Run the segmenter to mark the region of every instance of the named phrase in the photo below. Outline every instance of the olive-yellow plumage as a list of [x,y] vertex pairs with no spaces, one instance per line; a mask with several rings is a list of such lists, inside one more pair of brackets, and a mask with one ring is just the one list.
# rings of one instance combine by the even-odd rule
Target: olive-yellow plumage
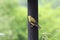
[[39,27],[39,26],[36,21],[32,16],[28,16],[29,23],[33,26],[31,27],[35,26]]
[[33,17],[29,16],[28,16],[30,24],[31,23],[36,23],[36,21]]

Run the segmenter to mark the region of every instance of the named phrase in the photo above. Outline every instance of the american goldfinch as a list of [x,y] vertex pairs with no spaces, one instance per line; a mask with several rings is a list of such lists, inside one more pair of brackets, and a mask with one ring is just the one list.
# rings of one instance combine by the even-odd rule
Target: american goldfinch
[[29,23],[33,26],[31,27],[37,26],[35,27],[39,27],[39,25],[38,25],[36,20],[31,16],[28,16]]

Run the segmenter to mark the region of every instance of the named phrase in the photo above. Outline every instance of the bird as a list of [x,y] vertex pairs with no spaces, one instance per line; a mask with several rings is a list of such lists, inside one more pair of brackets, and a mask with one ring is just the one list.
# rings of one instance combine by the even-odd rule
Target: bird
[[39,27],[38,23],[37,22],[32,16],[28,16],[28,20],[29,22],[32,26],[30,27],[35,27],[33,26]]

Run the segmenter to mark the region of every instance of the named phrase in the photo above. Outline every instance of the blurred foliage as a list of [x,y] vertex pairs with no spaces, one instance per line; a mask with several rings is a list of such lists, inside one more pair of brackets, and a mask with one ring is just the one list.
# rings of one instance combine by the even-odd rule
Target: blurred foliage
[[[59,9],[60,11],[60,7],[59,5],[56,9],[52,9],[52,4],[57,1],[55,0],[51,3],[52,2],[50,2],[46,4],[42,5],[44,6],[39,5],[38,8],[39,6],[39,11],[38,9],[39,13],[39,26],[40,24],[42,28],[41,29],[40,31],[39,29],[39,40],[59,40],[60,38],[60,24],[59,26],[60,22],[59,19],[60,21],[60,14]],[[43,3],[45,3],[45,0],[43,0]],[[42,38],[43,36],[44,38]],[[48,37],[46,37],[46,36],[47,36]],[[44,37],[44,36],[45,36],[45,37]]]
[[[2,39],[0,39],[1,40],[4,39],[2,40],[28,40],[28,25],[27,27],[28,24],[27,19],[28,13],[27,15],[28,12],[27,7],[23,6],[22,7],[19,3],[19,0],[0,0],[0,33],[4,33],[5,35],[6,36],[2,37]],[[48,2],[47,4],[45,0],[42,0],[42,4],[43,4],[45,5],[40,5],[39,3],[38,7],[38,11],[39,15],[38,14],[39,19],[37,20],[39,20],[39,24],[41,27],[41,29],[39,31],[39,40],[60,40],[60,12],[59,12],[60,10],[60,6],[55,9],[52,8],[52,5],[57,1],[55,0],[47,0]],[[22,0],[24,1],[26,0]],[[41,0],[39,0],[39,1],[40,1]]]

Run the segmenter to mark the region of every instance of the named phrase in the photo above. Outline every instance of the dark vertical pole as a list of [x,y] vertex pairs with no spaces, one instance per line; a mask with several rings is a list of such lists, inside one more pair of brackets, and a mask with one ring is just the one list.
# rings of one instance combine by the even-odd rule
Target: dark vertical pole
[[[37,22],[38,22],[38,0],[28,0],[28,16],[30,16],[34,17]],[[38,40],[38,28],[36,27],[31,28],[31,26],[29,22],[28,23],[28,40]]]

